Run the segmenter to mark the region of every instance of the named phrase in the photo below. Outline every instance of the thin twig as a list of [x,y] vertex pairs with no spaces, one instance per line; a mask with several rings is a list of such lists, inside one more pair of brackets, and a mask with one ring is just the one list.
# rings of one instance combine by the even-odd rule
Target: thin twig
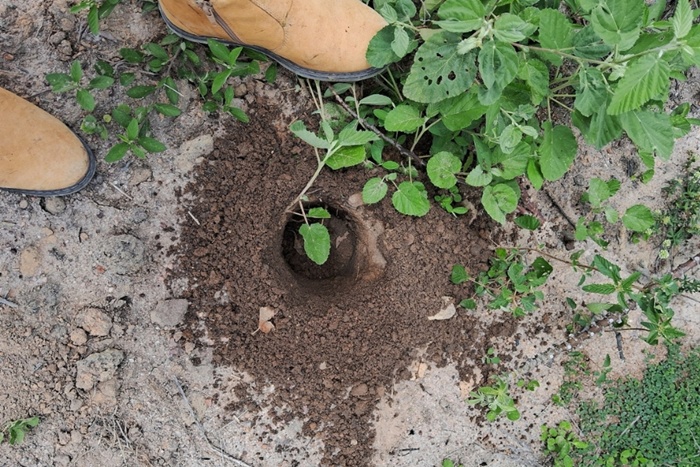
[[199,220],[193,215],[191,211],[188,210],[188,214],[194,221],[198,226],[201,226],[201,224]]
[[678,278],[692,268],[700,265],[700,253],[695,255],[690,259],[677,267],[672,273],[674,278]]
[[0,304],[8,306],[12,308],[17,308],[18,306],[17,304],[0,297]]
[[329,89],[335,97],[337,102],[343,107],[345,111],[358,121],[362,127],[375,133],[383,140],[391,145],[400,152],[399,153],[405,157],[410,158],[417,165],[421,167],[425,167],[426,163],[416,154],[408,150],[396,141],[386,135],[376,127],[368,123],[346,104],[331,86]]
[[131,200],[133,200],[133,197],[129,195],[119,188],[115,183],[111,182],[110,185],[120,193],[126,197]]
[[222,457],[240,467],[252,467],[252,466],[232,456],[222,449],[214,445],[209,439],[203,427],[199,421],[177,377],[172,377],[187,407],[190,414],[203,437],[211,449],[218,453]]
[[572,227],[575,228],[576,224],[568,215],[548,191],[546,188],[543,188],[542,191],[548,198],[552,204]]

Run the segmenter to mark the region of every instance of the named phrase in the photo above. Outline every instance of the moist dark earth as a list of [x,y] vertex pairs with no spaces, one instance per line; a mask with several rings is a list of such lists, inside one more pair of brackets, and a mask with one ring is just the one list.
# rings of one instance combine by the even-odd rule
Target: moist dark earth
[[[196,168],[194,180],[185,190],[191,202],[182,202],[200,223],[188,222],[183,227],[177,263],[171,276],[188,278],[190,287],[181,295],[191,302],[186,337],[213,345],[215,363],[234,366],[275,387],[274,402],[289,409],[278,414],[282,420],[298,417],[305,420],[304,433],[322,438],[326,447],[326,461],[335,465],[365,465],[371,456],[373,432],[368,421],[377,401],[398,380],[409,378],[408,369],[418,349],[427,349],[426,359],[435,363],[480,361],[493,337],[512,335],[516,324],[508,318],[486,330],[477,317],[462,311],[449,321],[427,321],[442,305],[442,295],[462,299],[470,290],[464,286],[453,286],[448,279],[453,264],[461,263],[473,274],[484,268],[497,240],[492,237],[495,224],[482,216],[456,218],[435,207],[425,218],[411,218],[395,213],[388,200],[373,206],[356,206],[357,194],[372,171],[353,169],[336,172],[325,170],[314,186],[311,202],[328,206],[336,216],[330,225],[333,245],[329,265],[317,266],[302,257],[294,232],[295,216],[285,210],[315,170],[314,152],[288,132],[277,102],[257,96],[249,125],[230,125],[226,136],[216,141],[214,152]],[[271,333],[256,332],[260,307],[276,309]],[[241,392],[239,405],[251,404],[251,398]]]

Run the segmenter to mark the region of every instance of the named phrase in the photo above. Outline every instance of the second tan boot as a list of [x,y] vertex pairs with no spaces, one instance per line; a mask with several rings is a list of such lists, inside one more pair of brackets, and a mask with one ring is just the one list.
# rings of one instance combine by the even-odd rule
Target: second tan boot
[[302,77],[327,81],[358,81],[378,74],[382,70],[371,67],[367,62],[365,56],[370,40],[386,23],[379,14],[358,0],[158,0],[162,16],[170,28],[179,35],[191,41],[204,42],[210,38],[232,45],[242,45],[261,52]]
[[86,186],[95,173],[96,161],[91,151],[83,144],[82,140],[60,121],[43,110],[7,90],[0,87],[0,189],[29,195],[44,196],[57,196],[75,193]]

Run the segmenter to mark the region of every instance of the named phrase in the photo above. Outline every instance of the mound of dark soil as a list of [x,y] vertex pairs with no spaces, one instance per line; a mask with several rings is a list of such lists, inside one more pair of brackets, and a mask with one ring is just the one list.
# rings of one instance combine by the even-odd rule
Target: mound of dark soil
[[[329,465],[365,465],[371,456],[373,433],[369,419],[376,402],[399,379],[411,377],[407,369],[419,349],[427,349],[427,358],[437,364],[481,360],[491,336],[512,334],[514,327],[509,321],[487,330],[465,309],[448,321],[429,321],[427,317],[440,311],[443,295],[461,299],[469,291],[448,282],[452,264],[460,263],[473,273],[484,267],[491,252],[493,224],[478,215],[472,222],[466,217],[457,219],[435,207],[425,218],[411,218],[395,213],[388,200],[373,206],[352,207],[348,201],[375,172],[357,168],[339,172],[324,171],[314,187],[313,202],[330,207],[337,217],[329,226],[334,238],[330,266],[315,266],[299,254],[300,244],[294,229],[296,219],[284,210],[308,181],[316,165],[313,152],[286,129],[291,120],[281,115],[279,104],[257,96],[249,125],[232,124],[226,136],[217,140],[215,151],[197,168],[195,181],[186,189],[193,201],[185,203],[201,224],[185,223],[176,275],[187,277],[190,285],[184,296],[191,302],[187,337],[197,340],[205,334],[214,347],[215,363],[232,366],[250,373],[262,384],[274,384],[274,403],[290,408],[280,416],[305,418],[305,432],[323,439]],[[256,332],[260,307],[274,308],[274,330],[269,333]],[[242,404],[251,399],[242,393]],[[287,99],[305,99],[294,94]],[[219,300],[226,294],[231,302]],[[291,103],[298,108],[308,104]]]

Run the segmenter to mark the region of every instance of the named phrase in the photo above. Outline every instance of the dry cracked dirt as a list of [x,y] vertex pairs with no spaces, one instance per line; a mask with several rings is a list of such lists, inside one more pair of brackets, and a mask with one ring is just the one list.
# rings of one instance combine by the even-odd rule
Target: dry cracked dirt
[[[595,243],[573,242],[571,221],[584,211],[578,200],[591,176],[617,176],[624,184],[614,204],[619,210],[641,201],[658,209],[664,206],[660,190],[668,180],[680,176],[689,152],[698,150],[698,130],[678,141],[672,160],[660,166],[654,181],[644,186],[628,176],[638,171],[637,156],[626,141],[598,151],[582,146],[576,169],[541,193],[524,186],[527,200],[544,223],[535,234],[498,226],[478,209],[458,220],[437,208],[421,219],[400,217],[387,202],[367,207],[358,202],[358,191],[374,172],[360,169],[323,173],[314,187],[313,200],[335,213],[333,253],[327,267],[317,268],[301,255],[292,217],[284,211],[315,169],[315,154],[287,129],[295,119],[315,122],[313,101],[293,75],[283,71],[273,85],[256,75],[235,81],[237,102],[252,120],[246,125],[222,114],[205,114],[193,88],[181,86],[183,115],[173,120],[152,118],[153,132],[169,149],[142,160],[130,156],[113,165],[102,161],[109,144],[94,136],[86,138],[100,160],[96,178],[84,191],[70,197],[45,199],[0,193],[0,423],[35,415],[42,420],[21,445],[0,444],[0,466],[307,466],[311,465],[434,466],[447,456],[468,466],[544,466],[539,440],[540,427],[572,416],[550,401],[563,379],[562,363],[571,349],[583,351],[593,369],[600,368],[606,355],[613,356],[611,377],[642,374],[647,354],[661,351],[642,343],[636,330],[623,333],[620,340],[604,326],[569,336],[565,328],[573,319],[564,299],[585,300],[573,287],[579,276],[557,261],[540,310],[523,318],[484,309],[459,311],[448,321],[428,320],[450,300],[464,299],[471,291],[448,281],[453,263],[461,263],[473,274],[485,269],[495,246],[541,246],[554,256],[567,258],[573,247],[584,250],[583,261],[602,251]],[[0,1],[0,84],[78,128],[84,114],[71,96],[51,93],[44,74],[66,70],[75,58],[90,66],[100,59],[119,65],[119,47],[135,47],[168,33],[157,13],[142,14],[139,1],[123,2],[105,22],[98,37],[87,32],[84,17],[70,14],[66,0]],[[541,383],[537,391],[516,394],[521,420],[486,423],[483,411],[463,402],[471,391],[496,374],[505,372]],[[659,262],[654,242],[633,244],[623,230],[607,232],[614,242],[605,254],[627,271],[642,270],[647,276],[672,269],[698,254],[697,240],[690,241],[669,261]],[[687,334],[685,346],[698,344],[697,295],[678,302],[676,322]],[[694,69],[687,81],[674,87],[673,100],[692,103],[697,117],[699,73]],[[271,333],[257,332],[260,308],[274,309]],[[99,96],[98,111],[107,112],[126,97],[106,92]],[[483,360],[489,347],[504,360],[497,369]],[[467,200],[478,207],[478,193],[466,193]]]

